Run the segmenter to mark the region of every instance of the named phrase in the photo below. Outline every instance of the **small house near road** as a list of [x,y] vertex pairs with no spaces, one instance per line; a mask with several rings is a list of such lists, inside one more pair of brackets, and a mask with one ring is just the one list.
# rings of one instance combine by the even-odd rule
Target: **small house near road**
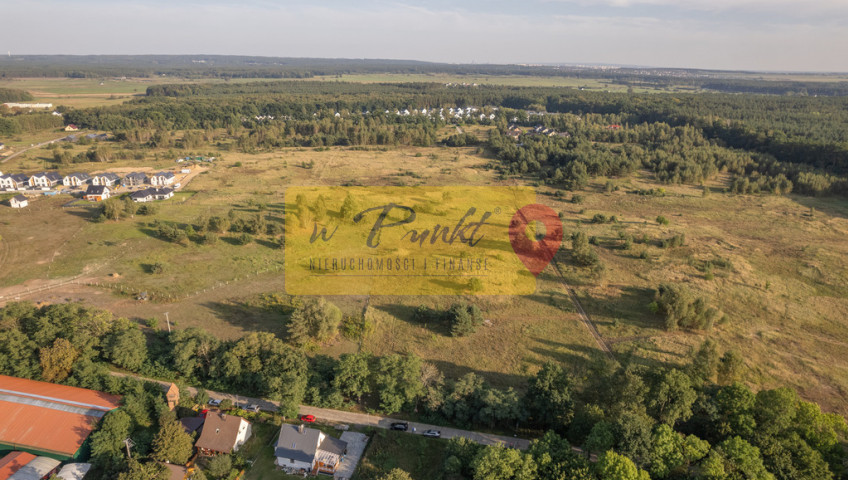
[[89,185],[85,193],[84,198],[90,201],[102,201],[111,197],[111,193],[108,187],[101,185]]
[[13,208],[23,208],[28,206],[28,200],[26,196],[20,195],[16,195],[9,200],[10,206]]
[[175,180],[175,174],[172,172],[168,172],[164,171],[155,174],[150,177],[150,181],[151,185],[158,186],[164,186],[173,184]]
[[120,179],[118,175],[114,173],[109,172],[105,173],[97,174],[93,175],[91,181],[92,185],[107,186],[111,187],[115,185]]
[[79,129],[79,127],[74,124],[69,124],[63,129],[66,131],[78,131]]
[[87,183],[91,178],[90,174],[85,173],[73,173],[66,176],[62,179],[63,186],[72,186],[77,187]]
[[174,410],[179,403],[180,395],[179,388],[173,383],[171,383],[165,395],[167,404],[170,410]]
[[301,470],[313,474],[324,473],[333,475],[347,450],[347,442],[328,436],[319,430],[307,428],[303,425],[292,425],[284,423],[281,427],[278,441],[275,447],[276,465],[281,468],[292,469],[296,471]]
[[201,435],[195,444],[200,454],[205,455],[228,454],[238,450],[250,437],[252,433],[251,423],[241,417],[229,415],[217,412],[209,412],[206,417]]

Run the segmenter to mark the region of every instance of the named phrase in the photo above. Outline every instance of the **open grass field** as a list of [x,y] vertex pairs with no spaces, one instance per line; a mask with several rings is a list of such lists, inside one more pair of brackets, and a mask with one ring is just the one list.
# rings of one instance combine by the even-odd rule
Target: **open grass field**
[[366,449],[354,476],[358,480],[372,480],[384,475],[393,469],[398,468],[409,473],[414,480],[436,480],[441,477],[445,456],[446,440],[428,438],[418,435],[412,435],[402,432],[378,429],[374,434]]
[[[844,325],[848,315],[848,203],[843,199],[819,199],[797,196],[733,196],[717,192],[702,198],[700,187],[669,186],[664,197],[637,195],[633,189],[657,187],[647,172],[629,180],[616,180],[620,190],[605,194],[603,178],[587,187],[582,204],[556,199],[541,187],[539,201],[563,213],[566,234],[580,228],[598,239],[595,247],[607,269],[598,276],[570,266],[567,241],[555,259],[616,356],[642,362],[678,365],[707,337],[717,339],[722,349],[738,349],[746,359],[748,383],[766,388],[788,384],[829,410],[845,413],[848,396],[848,334]],[[484,185],[515,184],[515,180],[500,181],[474,149],[409,148],[361,150],[335,148],[325,151],[290,149],[255,155],[228,153],[225,160],[191,182],[186,191],[160,205],[157,214],[93,224],[91,206],[62,209],[68,197],[38,198],[24,211],[0,207],[0,285],[8,289],[26,282],[54,281],[82,274],[90,282],[114,284],[116,289],[72,285],[34,295],[32,300],[80,299],[134,319],[163,318],[166,311],[179,329],[199,325],[227,339],[257,330],[282,333],[286,318],[263,303],[262,295],[285,292],[282,272],[283,250],[265,236],[248,245],[238,245],[225,233],[215,245],[171,244],[154,236],[149,225],[154,219],[184,225],[204,215],[257,214],[256,202],[268,205],[262,212],[270,222],[283,222],[282,202],[288,185],[337,185],[351,181],[364,185]],[[467,337],[455,339],[437,327],[420,325],[412,320],[412,310],[421,303],[443,309],[458,300],[454,297],[370,297],[366,314],[376,329],[361,345],[376,354],[411,351],[434,363],[450,377],[478,371],[495,385],[519,387],[547,359],[558,359],[578,374],[600,351],[578,316],[551,266],[539,276],[536,295],[476,298],[490,324]],[[726,314],[727,320],[707,332],[665,332],[661,319],[647,310],[655,287],[665,281],[686,283]],[[363,313],[365,297],[331,297],[348,315]],[[358,344],[341,338],[316,350],[333,356],[358,349]],[[119,288],[173,296],[170,302],[138,302]],[[681,232],[687,237],[685,246],[667,249],[658,246],[659,241]],[[617,215],[619,223],[591,224],[594,214]],[[702,267],[707,260],[721,260],[727,267],[713,269],[711,280]],[[620,231],[637,239],[630,250],[621,249]],[[150,264],[165,264],[163,274],[148,273]],[[658,214],[669,218],[669,225],[656,224]],[[299,166],[314,161],[312,169]]]

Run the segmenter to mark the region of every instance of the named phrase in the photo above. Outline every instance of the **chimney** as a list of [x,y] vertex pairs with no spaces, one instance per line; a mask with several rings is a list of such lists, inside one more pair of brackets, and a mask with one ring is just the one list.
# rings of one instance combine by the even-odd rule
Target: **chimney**
[[305,428],[304,424],[300,424],[298,427],[298,432],[302,434],[305,433]]

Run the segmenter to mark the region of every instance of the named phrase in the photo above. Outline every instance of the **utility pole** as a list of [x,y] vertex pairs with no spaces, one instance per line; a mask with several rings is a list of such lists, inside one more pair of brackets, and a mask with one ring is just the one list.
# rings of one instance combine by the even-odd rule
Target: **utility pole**
[[164,312],[164,313],[166,317],[166,321],[169,334],[170,332],[171,334],[171,328],[169,320],[169,312]]
[[130,449],[133,445],[134,447],[134,443],[128,436],[124,441],[126,448],[128,459],[132,458],[131,457]]

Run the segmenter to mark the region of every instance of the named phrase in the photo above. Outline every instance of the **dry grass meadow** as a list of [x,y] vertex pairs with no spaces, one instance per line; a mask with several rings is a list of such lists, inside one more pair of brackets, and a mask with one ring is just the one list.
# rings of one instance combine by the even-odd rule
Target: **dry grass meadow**
[[[598,238],[596,248],[606,268],[599,276],[569,266],[567,241],[556,260],[616,356],[639,362],[678,364],[707,337],[715,338],[723,349],[737,348],[746,357],[748,383],[762,388],[788,384],[830,410],[844,413],[848,392],[848,261],[848,203],[843,199],[819,199],[797,196],[733,196],[716,192],[704,198],[700,187],[666,186],[665,197],[641,196],[631,191],[659,186],[644,172],[632,179],[612,179],[620,189],[607,193],[603,187],[608,179],[599,179],[582,192],[584,203],[575,204],[540,187],[538,200],[563,213],[566,234],[579,228]],[[167,311],[178,328],[201,326],[227,339],[255,330],[283,332],[285,317],[262,301],[262,294],[284,293],[282,249],[265,237],[247,245],[236,245],[226,233],[216,245],[172,244],[156,238],[148,225],[155,219],[185,225],[204,215],[226,215],[229,210],[257,214],[256,202],[268,205],[264,213],[273,222],[283,222],[283,194],[289,185],[338,185],[351,182],[363,185],[513,185],[516,180],[499,181],[474,149],[433,148],[286,150],[253,155],[225,152],[222,161],[198,176],[176,198],[160,203],[157,214],[94,224],[94,205],[63,208],[69,197],[37,198],[25,211],[0,206],[0,295],[22,291],[22,284],[37,285],[81,275],[86,282],[113,284],[114,288],[68,285],[25,297],[37,301],[82,300],[134,319],[161,318]],[[600,351],[581,321],[551,266],[539,278],[536,294],[525,297],[475,297],[489,323],[470,336],[456,340],[438,328],[412,322],[412,310],[420,304],[447,308],[456,297],[370,297],[343,297],[331,298],[349,315],[365,314],[376,327],[361,345],[342,338],[315,351],[335,355],[363,348],[378,354],[414,351],[453,377],[474,370],[499,386],[518,386],[548,358],[559,360],[579,373]],[[667,281],[683,282],[705,294],[728,318],[708,332],[667,332],[647,307],[658,284]],[[160,168],[173,165],[163,154],[160,161],[127,160],[112,164],[73,165],[70,170],[139,166]],[[138,302],[125,291],[149,291],[172,296],[172,301]],[[655,243],[680,232],[686,235],[686,246],[664,249]],[[712,278],[703,271],[704,260],[726,260],[727,268],[714,268]],[[591,224],[594,214],[617,215],[619,223]],[[621,249],[621,231],[637,238],[630,250]],[[149,265],[159,262],[167,266],[163,274],[149,274]],[[655,223],[658,214],[671,220],[665,227]],[[20,160],[26,166],[39,160],[36,154]],[[314,162],[313,168],[302,168],[303,162]]]

